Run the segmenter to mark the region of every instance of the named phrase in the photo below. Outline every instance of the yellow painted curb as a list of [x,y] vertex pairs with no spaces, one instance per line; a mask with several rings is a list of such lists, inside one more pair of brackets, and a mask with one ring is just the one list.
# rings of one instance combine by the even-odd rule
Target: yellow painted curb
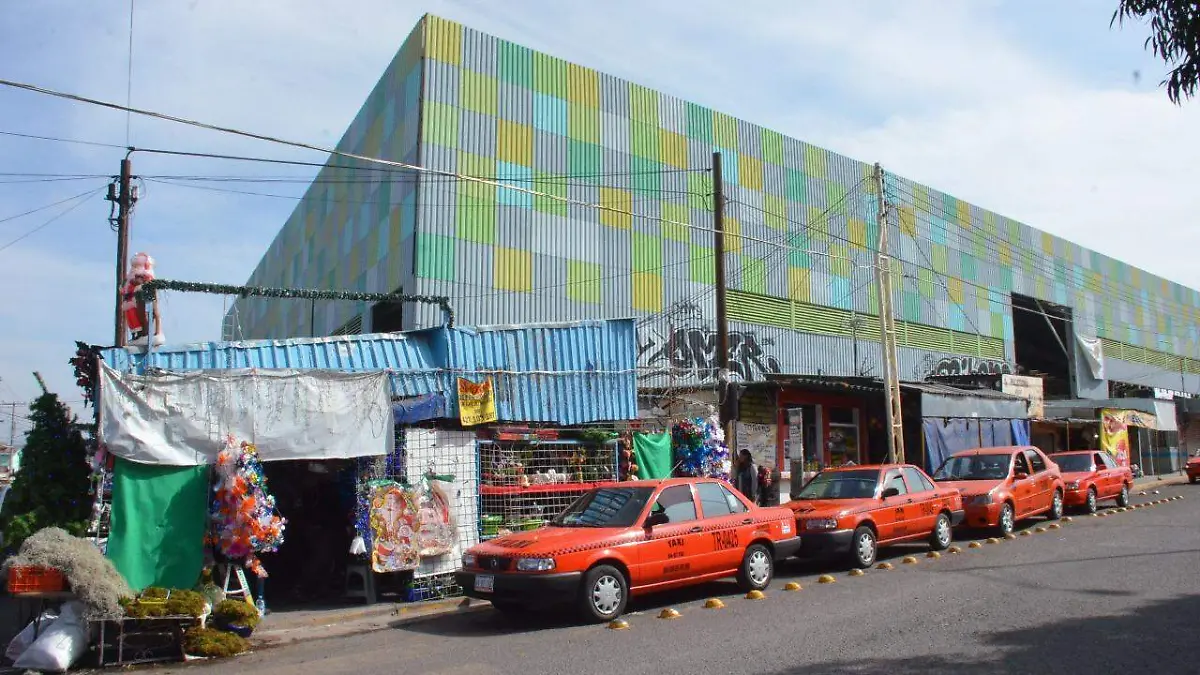
[[613,630],[626,630],[630,628],[630,626],[628,622],[622,619],[616,619],[608,623],[608,629]]
[[682,615],[676,610],[672,608],[664,608],[657,617],[660,619],[671,620],[681,618]]
[[826,574],[819,577],[818,579],[818,583],[825,584],[831,584],[836,583],[836,579],[834,576]]
[[765,595],[762,591],[758,590],[752,590],[746,594],[745,598],[749,600],[761,600],[765,599]]
[[786,591],[793,592],[802,590],[801,584],[794,582],[790,582],[784,585],[784,590]]
[[890,570],[894,569],[894,565],[889,562],[880,562],[876,567],[876,569],[883,570]]
[[704,609],[720,609],[726,607],[722,600],[715,598],[711,598],[706,601],[704,605]]

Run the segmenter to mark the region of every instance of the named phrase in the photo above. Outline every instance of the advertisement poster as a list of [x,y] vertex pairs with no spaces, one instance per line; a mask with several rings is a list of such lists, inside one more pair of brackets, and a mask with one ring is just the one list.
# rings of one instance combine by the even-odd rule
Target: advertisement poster
[[463,378],[458,378],[458,392],[460,421],[463,426],[472,426],[497,421],[497,416],[492,378],[488,377],[481,383],[475,383]]
[[1001,380],[1001,391],[1027,400],[1029,404],[1028,411],[1030,419],[1040,419],[1044,417],[1044,388],[1042,378],[1004,374]]
[[776,426],[771,424],[763,424],[736,422],[736,439],[738,451],[748,450],[758,466],[776,467],[777,462],[776,441]]
[[371,497],[372,568],[377,574],[417,569],[420,561],[418,538],[419,520],[417,501],[414,494],[397,483],[386,483],[375,488]]
[[1101,448],[1113,456],[1119,465],[1129,467],[1131,462],[1129,449],[1128,426],[1134,426],[1153,429],[1158,425],[1155,416],[1138,411],[1103,409],[1101,413]]
[[804,461],[804,430],[803,409],[799,408],[794,408],[787,411],[788,417],[788,442],[787,455],[790,460],[795,461]]

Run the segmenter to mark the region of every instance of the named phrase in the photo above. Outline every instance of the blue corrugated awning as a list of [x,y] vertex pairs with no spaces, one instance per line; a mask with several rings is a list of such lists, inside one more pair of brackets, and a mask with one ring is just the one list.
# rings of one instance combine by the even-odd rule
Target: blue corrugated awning
[[438,328],[398,333],[273,340],[206,342],[152,348],[111,348],[100,351],[105,363],[119,372],[185,371],[241,369],[318,369],[348,371],[387,370],[395,398],[402,399],[440,395],[445,401],[445,417],[458,416],[457,378],[478,382],[489,376],[494,381],[498,419],[511,422],[541,422],[571,425],[600,421],[636,419],[636,332],[632,318],[580,322],[462,328]]

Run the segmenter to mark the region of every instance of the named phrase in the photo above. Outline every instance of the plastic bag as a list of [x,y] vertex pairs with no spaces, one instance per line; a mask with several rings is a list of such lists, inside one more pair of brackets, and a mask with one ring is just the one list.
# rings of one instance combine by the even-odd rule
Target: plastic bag
[[[39,622],[31,622],[11,640],[4,654],[9,661],[16,661],[34,641],[35,625]],[[58,610],[44,610],[40,616],[40,627],[37,632],[42,635],[58,618]]]
[[87,650],[87,634],[81,615],[84,606],[76,600],[64,604],[59,618],[34,641],[14,663],[14,668],[36,670],[46,672],[66,672]]

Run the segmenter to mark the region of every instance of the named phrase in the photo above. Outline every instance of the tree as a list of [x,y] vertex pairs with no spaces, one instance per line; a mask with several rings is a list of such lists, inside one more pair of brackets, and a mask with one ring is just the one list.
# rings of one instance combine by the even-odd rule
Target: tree
[[1122,24],[1127,20],[1148,22],[1152,33],[1146,40],[1145,45],[1158,57],[1164,60],[1172,69],[1163,84],[1171,101],[1178,105],[1184,99],[1193,98],[1200,83],[1200,4],[1193,0],[1120,0],[1120,4],[1109,25]]
[[77,536],[85,535],[93,501],[89,496],[90,474],[87,445],[75,418],[67,406],[59,401],[57,395],[46,392],[30,406],[31,429],[27,434],[21,465],[5,502],[0,521],[7,548],[14,550],[29,536],[41,529],[52,526],[60,527]]

